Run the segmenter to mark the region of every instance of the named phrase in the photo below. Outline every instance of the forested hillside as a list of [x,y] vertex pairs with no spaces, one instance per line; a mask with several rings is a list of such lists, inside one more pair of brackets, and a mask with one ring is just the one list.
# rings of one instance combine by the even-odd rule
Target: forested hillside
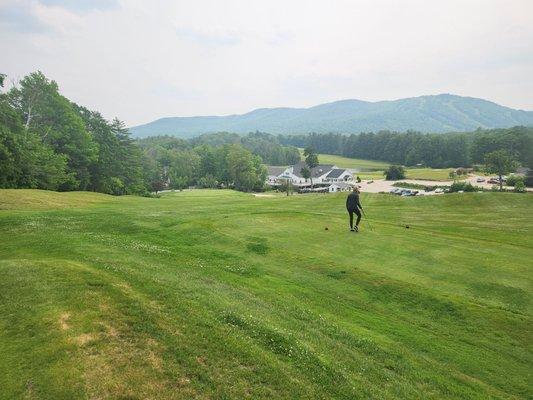
[[425,96],[389,101],[369,102],[357,100],[343,100],[307,108],[272,108],[258,109],[242,115],[191,117],[172,117],[159,119],[144,125],[130,128],[135,137],[144,137],[158,135],[171,135],[184,138],[196,136],[200,134],[224,131],[234,132],[242,134],[257,130],[277,134],[304,134],[312,132],[321,133],[339,133],[348,134],[372,131],[388,130],[403,132],[410,130],[440,133],[454,131],[467,131],[479,128],[504,128],[518,125],[533,126],[533,111],[514,110],[482,99],[445,94],[433,96]]

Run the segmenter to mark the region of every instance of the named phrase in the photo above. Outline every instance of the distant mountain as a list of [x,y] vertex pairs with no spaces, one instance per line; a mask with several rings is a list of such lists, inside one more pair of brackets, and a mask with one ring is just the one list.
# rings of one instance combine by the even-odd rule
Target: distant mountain
[[276,134],[329,133],[354,133],[384,130],[404,131],[411,130],[426,132],[469,131],[479,128],[500,128],[518,125],[533,126],[533,111],[526,111],[511,109],[483,99],[446,94],[440,94],[389,101],[369,102],[357,100],[343,100],[307,108],[270,108],[258,109],[242,115],[183,117],[171,117],[159,119],[150,123],[129,128],[135,138],[166,134],[184,138],[192,137],[200,134],[224,131],[244,134],[256,130]]

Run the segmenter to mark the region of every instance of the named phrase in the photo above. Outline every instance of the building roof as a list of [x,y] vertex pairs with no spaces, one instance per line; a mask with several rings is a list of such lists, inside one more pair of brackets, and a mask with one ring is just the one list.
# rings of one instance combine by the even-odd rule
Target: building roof
[[[311,169],[311,177],[314,178],[321,176],[330,171],[334,168],[334,165],[330,164],[319,164],[318,166]],[[294,165],[293,168],[293,174],[297,176],[298,177],[303,178],[302,174],[301,173],[302,168],[306,167],[306,165],[304,161],[300,161],[300,162]]]
[[287,168],[288,167],[282,166],[267,166],[267,175],[270,176],[280,176]]
[[332,169],[330,173],[327,176],[327,178],[337,178],[341,176],[346,170],[344,169],[334,168],[336,169]]

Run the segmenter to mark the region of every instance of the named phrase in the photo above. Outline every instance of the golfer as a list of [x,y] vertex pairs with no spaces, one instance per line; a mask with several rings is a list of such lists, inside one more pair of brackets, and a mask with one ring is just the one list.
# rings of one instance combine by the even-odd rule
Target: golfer
[[[353,190],[348,196],[346,202],[346,207],[349,214],[350,222],[350,230],[353,231],[358,232],[359,228],[358,228],[361,218],[361,210],[363,210],[359,198],[359,188],[356,186],[354,186]],[[353,216],[354,212],[357,216],[356,224],[354,229],[353,222]]]

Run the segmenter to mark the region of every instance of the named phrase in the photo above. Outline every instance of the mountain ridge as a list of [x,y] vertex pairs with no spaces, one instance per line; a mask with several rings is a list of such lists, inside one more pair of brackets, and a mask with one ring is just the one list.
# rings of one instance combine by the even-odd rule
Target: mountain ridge
[[303,134],[312,132],[321,133],[355,133],[384,130],[399,131],[413,130],[438,133],[453,131],[467,131],[482,128],[505,128],[517,125],[533,126],[533,111],[519,110],[503,106],[491,101],[473,97],[461,96],[446,93],[435,95],[430,95],[392,100],[384,100],[373,102],[355,99],[343,99],[306,108],[279,107],[271,108],[259,108],[246,113],[221,116],[167,117],[129,128],[132,135],[139,138],[165,134],[183,138],[189,138],[205,133],[227,131],[242,134],[257,130],[275,134]]

